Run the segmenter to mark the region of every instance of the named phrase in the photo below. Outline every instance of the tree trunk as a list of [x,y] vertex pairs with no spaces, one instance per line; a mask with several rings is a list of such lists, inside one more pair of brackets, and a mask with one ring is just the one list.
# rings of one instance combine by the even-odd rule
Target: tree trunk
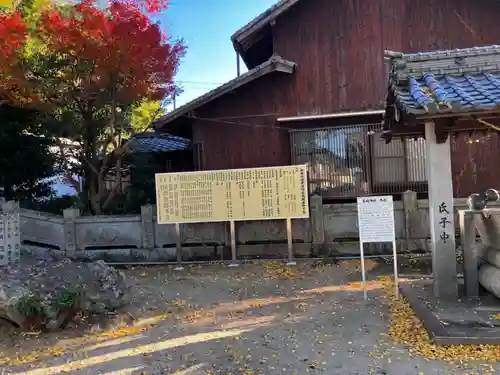
[[[121,181],[122,159],[123,155],[118,155],[115,166],[115,177],[114,184],[109,192],[106,191],[108,197],[101,196],[102,202],[102,209],[107,210],[111,205],[121,190],[122,180]],[[105,185],[103,180],[102,184],[104,185],[102,186],[105,190]],[[107,173],[107,168],[105,170]]]
[[10,184],[6,183],[5,183],[3,187],[3,194],[5,201],[8,201],[12,200],[12,187]]
[[[104,142],[102,155],[105,155],[103,160],[99,160],[97,149],[99,132],[97,131],[99,123],[95,122],[91,113],[83,113],[85,128],[83,160],[84,180],[84,191],[81,199],[85,201],[84,205],[92,215],[98,215],[109,208],[120,191],[121,185],[121,171],[123,158],[126,150],[121,147],[121,137],[119,137],[118,142],[114,141],[116,121],[116,106],[113,101],[111,120],[111,137],[110,142],[113,142],[114,149],[112,153],[108,154],[107,151],[108,143]],[[109,192],[106,186],[106,178],[112,164],[116,164],[116,170],[115,183]]]
[[88,139],[84,139],[84,146],[83,152],[84,158],[81,160],[83,176],[83,187],[81,196],[82,198],[82,205],[84,208],[84,213],[92,213],[91,200],[91,194],[90,194],[92,182],[92,176],[93,172],[89,163],[90,147]]
[[84,175],[84,187],[82,195],[84,199],[84,206],[90,214],[97,215],[101,213],[101,208],[99,200],[99,196],[98,177],[99,173],[98,169],[99,167],[97,157],[96,146],[97,134],[95,128],[96,125],[91,116],[91,115],[84,116],[85,120],[85,135],[84,139],[83,162],[82,160]]
[[[93,216],[94,215],[100,215],[102,212],[101,207],[101,203],[100,194],[94,183],[90,191],[90,203]],[[92,182],[96,182],[95,180]]]

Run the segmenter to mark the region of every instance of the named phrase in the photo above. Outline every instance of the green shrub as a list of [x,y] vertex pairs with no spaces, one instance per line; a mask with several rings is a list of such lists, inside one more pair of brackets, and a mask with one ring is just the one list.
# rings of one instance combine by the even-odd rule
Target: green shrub
[[35,317],[33,316],[43,317],[44,313],[42,304],[41,300],[39,296],[34,295],[32,296],[25,296],[21,298],[18,302],[16,306],[18,313],[24,317]]
[[81,290],[76,287],[71,288],[67,288],[61,291],[57,297],[56,302],[57,308],[60,310],[66,308],[74,308],[79,306],[81,295]]

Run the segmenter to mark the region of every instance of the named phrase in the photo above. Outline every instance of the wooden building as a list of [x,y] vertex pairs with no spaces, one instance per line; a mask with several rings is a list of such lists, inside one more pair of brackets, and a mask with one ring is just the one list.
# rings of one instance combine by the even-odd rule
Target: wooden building
[[[480,45],[492,45],[500,42],[500,0],[282,0],[232,35],[234,49],[250,71],[167,114],[156,123],[156,129],[191,139],[195,145],[197,166],[204,170],[270,166],[304,163],[310,164],[311,189],[322,194],[326,198],[350,198],[364,194],[397,194],[410,188],[424,194],[428,191],[425,167],[425,141],[416,137],[398,138],[387,144],[381,137],[387,87],[388,66],[384,60],[385,49],[407,53],[464,48]],[[500,184],[500,178],[488,172],[499,160],[497,133],[485,135],[473,130],[453,133],[451,140],[454,192],[456,198]]]

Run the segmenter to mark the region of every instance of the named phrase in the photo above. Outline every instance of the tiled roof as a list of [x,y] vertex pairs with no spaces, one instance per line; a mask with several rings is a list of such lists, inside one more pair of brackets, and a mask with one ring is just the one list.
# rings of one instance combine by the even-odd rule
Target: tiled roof
[[386,56],[390,61],[388,106],[394,105],[405,113],[416,115],[490,111],[495,110],[500,110],[500,45],[412,54],[405,54],[386,51]]
[[190,149],[192,144],[189,140],[179,137],[164,133],[147,132],[145,133],[136,134],[129,138],[127,143],[135,153],[160,153],[167,152]]

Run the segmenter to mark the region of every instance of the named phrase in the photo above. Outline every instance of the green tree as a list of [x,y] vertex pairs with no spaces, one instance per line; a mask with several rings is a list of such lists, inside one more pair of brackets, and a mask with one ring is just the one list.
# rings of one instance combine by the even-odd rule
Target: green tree
[[2,196],[7,200],[21,200],[36,201],[50,196],[53,192],[47,179],[59,173],[58,165],[60,165],[58,154],[53,149],[54,145],[50,137],[44,137],[42,122],[38,112],[6,105],[0,105],[0,125],[2,130],[0,134],[0,185],[3,189]]
[[131,131],[134,133],[144,132],[147,131],[152,130],[152,125],[154,121],[162,116],[166,113],[165,109],[162,106],[162,102],[158,101],[142,100],[135,104],[132,108],[130,122]]

